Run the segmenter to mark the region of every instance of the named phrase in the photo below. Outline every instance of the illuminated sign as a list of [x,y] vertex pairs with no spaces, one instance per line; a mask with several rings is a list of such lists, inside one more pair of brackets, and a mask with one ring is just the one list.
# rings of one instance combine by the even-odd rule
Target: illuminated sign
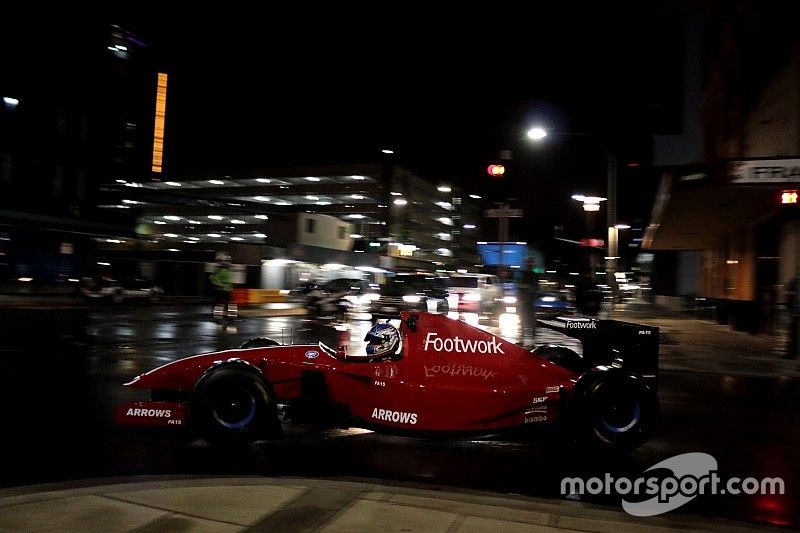
[[798,191],[794,190],[788,191],[783,191],[781,195],[781,204],[796,204],[798,201]]
[[516,209],[504,208],[502,209],[488,209],[484,211],[484,217],[489,218],[519,218],[524,216],[524,209]]
[[770,160],[754,160],[740,161],[731,163],[730,175],[732,183],[745,183],[749,184],[758,183],[800,183],[800,159],[772,159]]
[[168,76],[166,73],[158,73],[155,113],[155,120],[153,140],[152,172],[161,173],[162,169],[165,117],[166,107],[167,80]]
[[389,255],[395,257],[413,257],[413,253],[419,248],[416,245],[399,243],[390,243]]
[[481,256],[483,264],[489,266],[520,266],[525,264],[525,259],[529,253],[525,243],[507,242],[503,243],[495,242],[488,243],[484,242],[477,244],[478,251]]

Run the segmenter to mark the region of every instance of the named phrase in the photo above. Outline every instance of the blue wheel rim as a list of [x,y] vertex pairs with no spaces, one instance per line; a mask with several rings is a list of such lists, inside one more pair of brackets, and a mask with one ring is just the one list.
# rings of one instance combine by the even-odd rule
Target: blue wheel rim
[[254,419],[256,415],[257,409],[256,399],[250,394],[242,390],[239,397],[232,395],[229,397],[221,398],[214,402],[212,410],[212,415],[215,421],[223,427],[228,429],[237,430],[247,427]]
[[629,422],[625,425],[621,425],[609,422],[607,417],[605,416],[600,420],[604,428],[613,433],[624,433],[631,430],[633,428],[639,423],[641,416],[641,409],[640,402],[636,401],[634,405],[633,412]]

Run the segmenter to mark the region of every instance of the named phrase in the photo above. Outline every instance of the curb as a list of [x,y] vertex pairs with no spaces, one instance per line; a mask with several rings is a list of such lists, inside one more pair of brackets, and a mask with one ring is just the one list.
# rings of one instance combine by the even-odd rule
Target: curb
[[[64,483],[12,488],[0,500],[0,529],[38,531],[46,520],[66,520],[59,527],[59,531],[109,529],[121,531],[170,530],[180,525],[210,530],[275,531],[365,531],[369,530],[492,531],[553,531],[561,529],[587,531],[665,531],[676,528],[689,531],[774,531],[766,526],[710,517],[671,513],[645,518],[631,516],[618,508],[565,499],[549,499],[406,483],[400,484],[358,479],[309,479],[294,477],[267,478],[254,476],[243,477],[171,476],[94,479]],[[124,521],[111,524],[102,522],[115,514]]]

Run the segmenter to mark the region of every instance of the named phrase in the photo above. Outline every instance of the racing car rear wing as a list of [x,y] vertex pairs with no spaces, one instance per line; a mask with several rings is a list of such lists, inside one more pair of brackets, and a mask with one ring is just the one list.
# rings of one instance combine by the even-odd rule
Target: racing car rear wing
[[551,320],[536,320],[539,325],[579,340],[583,347],[583,358],[587,366],[619,366],[642,376],[652,388],[657,388],[659,346],[659,328],[621,321],[579,317],[558,317]]

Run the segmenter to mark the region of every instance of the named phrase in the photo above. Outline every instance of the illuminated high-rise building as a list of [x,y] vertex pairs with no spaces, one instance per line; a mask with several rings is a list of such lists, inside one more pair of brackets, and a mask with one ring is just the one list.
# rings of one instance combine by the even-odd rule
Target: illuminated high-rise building
[[87,23],[84,27],[56,26],[33,33],[23,32],[13,37],[16,48],[26,53],[7,58],[0,84],[0,244],[3,261],[0,265],[0,281],[22,277],[48,282],[72,278],[80,272],[96,242],[102,239],[132,236],[135,218],[125,209],[104,207],[99,195],[101,184],[151,171],[155,123],[153,119],[160,71],[155,62],[155,48],[142,41],[131,30],[118,26]]

